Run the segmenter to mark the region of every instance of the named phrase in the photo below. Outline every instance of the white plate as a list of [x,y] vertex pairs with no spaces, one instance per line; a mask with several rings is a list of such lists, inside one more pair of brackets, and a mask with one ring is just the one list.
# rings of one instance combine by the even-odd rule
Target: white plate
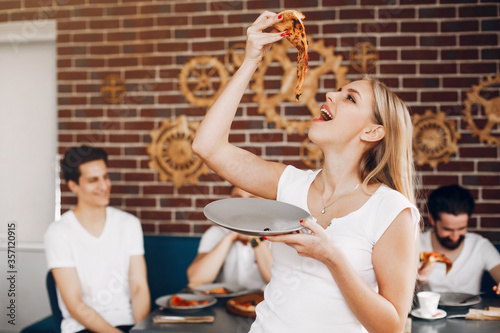
[[[223,283],[211,283],[213,284],[208,284],[197,286],[192,289],[194,293],[202,295],[208,295],[212,297],[222,298],[226,298],[233,297],[245,294],[251,291],[246,288],[237,284]],[[208,290],[215,289],[218,288],[224,288],[230,292],[226,294],[217,294],[213,293],[207,294]]]
[[480,303],[482,299],[480,295],[476,295],[464,293],[446,292],[440,292],[441,298],[440,296],[439,306],[454,307],[462,307],[471,306]]
[[425,316],[420,312],[420,308],[419,308],[411,311],[411,315],[418,318],[422,319],[431,320],[441,319],[445,317],[446,317],[447,314],[445,310],[439,309],[437,310],[436,314],[430,317],[429,316]]
[[[217,302],[217,299],[211,296],[207,295],[196,294],[180,293],[169,295],[160,297],[155,300],[155,304],[162,308],[183,312],[186,311],[190,311],[197,310],[209,307],[213,305]],[[170,306],[170,298],[175,295],[187,300],[196,300],[198,301],[203,300],[207,300],[208,302],[207,304],[203,304],[194,306],[186,307]]]
[[311,217],[307,211],[293,205],[273,200],[254,198],[229,198],[215,201],[205,206],[204,211],[205,216],[216,224],[233,231],[244,234],[254,236],[260,236],[284,234],[300,230],[302,227],[299,221]]

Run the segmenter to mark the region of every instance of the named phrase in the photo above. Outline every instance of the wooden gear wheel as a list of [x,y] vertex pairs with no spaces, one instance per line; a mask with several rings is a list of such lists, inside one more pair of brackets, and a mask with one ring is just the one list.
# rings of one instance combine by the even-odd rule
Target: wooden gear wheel
[[230,47],[228,51],[225,56],[225,61],[226,69],[227,67],[229,73],[233,73],[240,67],[243,62],[244,58],[244,54],[246,45],[245,43],[237,43]]
[[228,74],[222,63],[214,57],[203,56],[194,58],[187,62],[181,71],[179,78],[179,84],[182,93],[189,103],[201,107],[210,106],[222,91],[228,80]]
[[441,162],[448,163],[451,155],[458,151],[457,141],[461,135],[455,131],[455,122],[446,120],[444,112],[435,113],[427,109],[424,115],[417,114],[412,117],[413,127],[413,153],[416,159],[417,165],[429,164],[433,169]]
[[[472,130],[473,135],[478,137],[480,142],[485,142],[489,144],[495,144],[500,147],[500,136],[495,136],[491,134],[494,127],[500,124],[500,98],[497,90],[496,97],[490,98],[485,98],[486,93],[482,91],[488,88],[498,88],[500,84],[500,74],[495,77],[489,77],[478,84],[472,86],[472,92],[467,93],[467,98],[464,102],[465,107],[463,111],[465,115],[465,119],[468,125],[468,128]],[[482,110],[484,111],[484,116],[480,115],[474,117],[472,113],[473,105],[481,106]],[[484,119],[485,115],[486,119],[486,123],[482,129],[475,123]]]
[[[266,115],[266,121],[275,123],[276,128],[285,128],[290,135],[295,130],[301,135],[311,126],[311,120],[304,121],[284,119],[276,110],[277,106],[282,102],[286,101],[295,102],[295,88],[297,79],[296,74],[296,63],[292,63],[287,54],[288,49],[293,47],[289,40],[284,40],[280,43],[275,44],[265,56],[257,71],[254,75],[254,82],[250,88],[255,91],[254,101],[259,102],[258,112]],[[304,101],[310,113],[315,117],[319,116],[319,105],[315,99],[319,83],[319,78],[326,73],[331,72],[335,73],[336,85],[336,90],[349,82],[344,77],[348,70],[346,66],[341,66],[342,56],[335,56],[333,46],[325,47],[323,39],[314,42],[311,38],[309,41],[309,51],[313,51],[319,53],[323,58],[323,63],[319,66],[315,68],[308,67],[302,90],[301,101]],[[278,61],[284,72],[281,82],[281,88],[279,93],[272,96],[266,97],[264,90],[264,78],[270,66],[273,61]]]
[[147,148],[152,160],[149,163],[149,167],[158,171],[160,176],[160,180],[165,181],[172,180],[176,188],[180,188],[184,182],[188,182],[192,184],[196,184],[200,175],[209,174],[209,169],[193,151],[191,147],[199,122],[188,123],[186,117],[182,115],[176,121],[172,122],[168,119],[163,120],[161,128],[151,131],[152,144]]
[[351,65],[359,72],[366,73],[374,69],[379,58],[379,54],[377,50],[374,45],[369,42],[359,42],[352,48],[349,56]]
[[124,97],[126,93],[126,87],[125,83],[121,78],[121,77],[115,74],[110,74],[104,78],[100,89],[102,98],[109,103],[115,104],[120,102]]

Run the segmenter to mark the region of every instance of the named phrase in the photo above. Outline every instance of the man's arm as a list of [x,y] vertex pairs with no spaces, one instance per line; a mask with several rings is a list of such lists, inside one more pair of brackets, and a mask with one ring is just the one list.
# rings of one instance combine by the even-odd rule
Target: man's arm
[[135,255],[130,257],[129,272],[129,279],[132,311],[135,323],[138,323],[148,316],[150,309],[150,296],[147,278],[146,263],[143,255]]
[[494,286],[493,289],[496,293],[496,294],[500,296],[500,264],[490,270],[489,272],[493,279],[496,281],[497,285]]
[[56,285],[67,308],[71,316],[86,328],[89,330],[96,332],[122,333],[122,331],[114,327],[107,322],[93,309],[83,302],[81,291],[80,283],[75,267],[62,267],[60,268],[53,268],[52,271]]

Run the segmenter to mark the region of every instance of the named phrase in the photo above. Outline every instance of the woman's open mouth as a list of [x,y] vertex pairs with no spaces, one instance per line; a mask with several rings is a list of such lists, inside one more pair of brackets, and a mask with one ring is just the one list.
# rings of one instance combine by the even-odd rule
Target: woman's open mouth
[[333,120],[333,117],[328,109],[329,108],[324,105],[323,105],[320,110],[320,115],[322,119],[326,121],[330,121]]

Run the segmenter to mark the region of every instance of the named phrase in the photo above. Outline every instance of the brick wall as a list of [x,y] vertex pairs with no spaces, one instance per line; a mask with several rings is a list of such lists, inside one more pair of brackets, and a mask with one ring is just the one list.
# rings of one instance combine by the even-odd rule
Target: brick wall
[[[112,205],[126,210],[141,218],[146,233],[199,234],[209,226],[202,212],[204,206],[212,200],[228,197],[229,185],[213,173],[201,177],[196,186],[186,184],[177,190],[171,182],[160,182],[157,172],[147,167],[150,159],[147,149],[151,142],[150,131],[160,126],[163,119],[186,115],[190,121],[200,121],[207,109],[189,104],[180,92],[178,76],[185,63],[192,58],[203,55],[216,56],[222,63],[229,48],[236,43],[245,41],[245,30],[263,10],[297,9],[306,14],[305,24],[308,35],[335,47],[335,54],[344,56],[341,64],[349,68],[346,78],[352,81],[361,74],[350,65],[349,54],[353,45],[364,41],[371,42],[378,50],[380,59],[372,72],[395,89],[409,104],[413,113],[422,114],[427,109],[445,112],[448,119],[456,122],[460,138],[458,152],[452,156],[449,163],[432,168],[427,165],[418,167],[422,180],[423,197],[438,185],[458,183],[470,188],[477,201],[477,209],[471,221],[472,229],[485,235],[495,242],[500,242],[500,151],[497,145],[480,142],[467,126],[462,109],[471,86],[500,73],[499,20],[500,6],[497,1],[447,0],[251,0],[245,1],[133,0],[1,0],[0,5],[0,22],[57,19],[57,44],[59,139],[59,151],[62,155],[68,147],[85,143],[103,147],[110,153],[110,169],[113,182]],[[266,158],[305,167],[299,157],[300,146],[306,136],[277,129],[256,111],[258,106],[252,99],[255,93],[249,89],[243,99],[231,137],[232,141]],[[101,98],[100,90],[103,77],[115,73],[126,81],[127,96],[119,104],[109,104]],[[321,78],[316,100],[321,101],[334,84],[334,76],[330,73]],[[309,114],[302,104],[284,103],[280,107],[280,111],[308,118]],[[75,204],[75,197],[62,185],[62,207],[65,212]],[[279,90],[279,76],[266,79],[266,88]],[[486,92],[486,98],[499,97],[498,86]],[[474,110],[479,126],[485,127],[484,117]],[[498,137],[500,131],[497,123],[492,130],[492,135]],[[425,215],[424,202],[419,203]],[[312,63],[320,60],[313,55]]]

